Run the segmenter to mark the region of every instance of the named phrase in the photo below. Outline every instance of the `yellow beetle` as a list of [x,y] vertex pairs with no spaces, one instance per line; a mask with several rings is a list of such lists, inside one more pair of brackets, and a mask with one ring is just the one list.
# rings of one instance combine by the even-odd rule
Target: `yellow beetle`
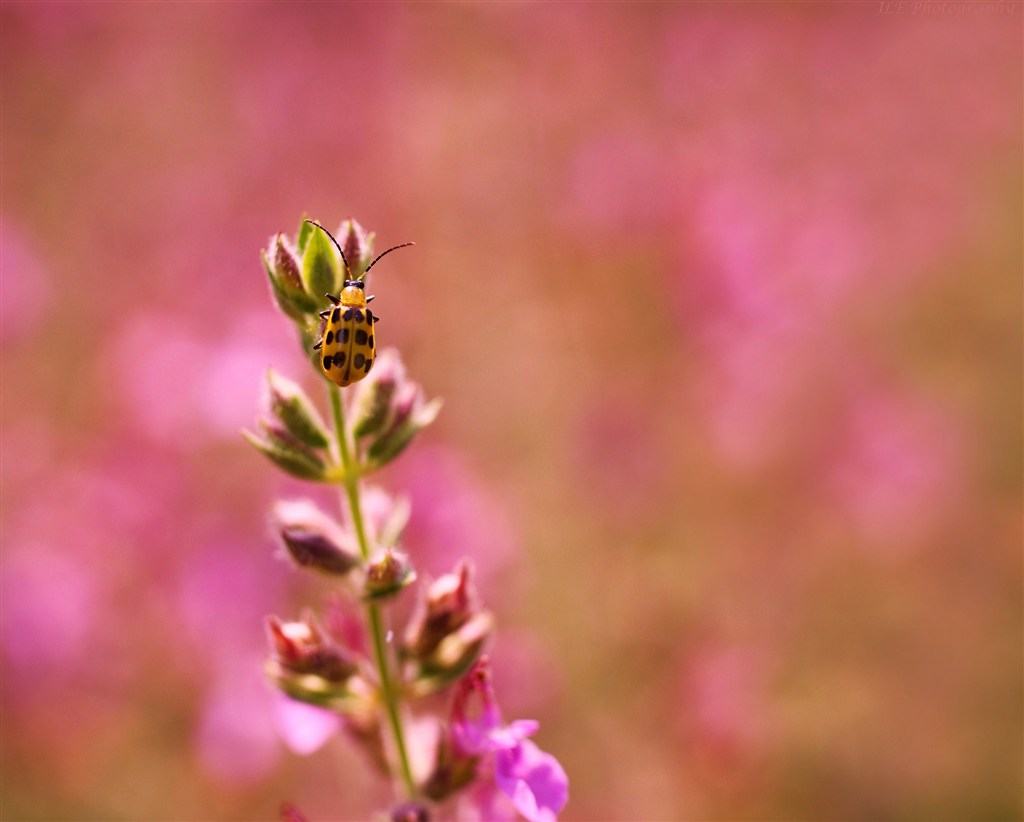
[[375,325],[379,318],[372,313],[367,304],[375,297],[366,295],[364,282],[366,275],[376,262],[391,251],[415,244],[410,242],[395,246],[378,255],[367,267],[359,279],[349,279],[350,269],[340,245],[326,228],[310,220],[306,221],[324,231],[338,249],[345,268],[346,277],[340,296],[325,295],[335,306],[319,313],[325,320],[321,339],[313,349],[320,351],[320,365],[325,376],[340,387],[345,387],[364,378],[370,371],[374,363],[376,346],[375,337]]

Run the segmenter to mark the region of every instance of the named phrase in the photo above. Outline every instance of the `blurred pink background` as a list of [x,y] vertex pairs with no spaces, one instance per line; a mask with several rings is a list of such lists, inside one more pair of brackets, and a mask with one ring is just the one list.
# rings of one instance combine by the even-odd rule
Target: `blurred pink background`
[[468,552],[501,626],[492,650],[506,715],[540,718],[539,745],[560,757],[572,780],[565,820],[1018,819],[1022,810],[1022,14],[1020,3],[578,4],[6,3],[2,15],[2,628],[3,658],[2,813],[5,819],[269,820],[287,798],[316,820],[364,818],[387,803],[387,789],[343,739],[306,758],[281,741],[277,703],[261,678],[262,616],[322,603],[329,589],[277,560],[265,521],[272,500],[311,492],[278,476],[237,434],[254,420],[261,376],[269,364],[319,391],[287,324],[273,309],[257,253],[275,231],[294,231],[304,211],[332,226],[353,215],[387,244],[418,242],[373,273],[385,344],[398,345],[414,378],[446,401],[440,420],[380,481],[412,495],[409,549],[420,568],[437,574]]

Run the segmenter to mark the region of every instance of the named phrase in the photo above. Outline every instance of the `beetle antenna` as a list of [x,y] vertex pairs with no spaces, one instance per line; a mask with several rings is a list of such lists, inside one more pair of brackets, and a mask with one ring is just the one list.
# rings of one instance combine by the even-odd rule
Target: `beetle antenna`
[[350,272],[351,270],[348,264],[343,251],[340,245],[331,233],[319,223],[309,219],[305,219],[304,222],[311,224],[325,232],[332,241],[338,250],[345,265],[346,271]]
[[408,242],[388,249],[377,256],[364,271],[363,277],[365,278],[366,275],[376,262],[389,253],[400,248],[415,245],[415,242]]

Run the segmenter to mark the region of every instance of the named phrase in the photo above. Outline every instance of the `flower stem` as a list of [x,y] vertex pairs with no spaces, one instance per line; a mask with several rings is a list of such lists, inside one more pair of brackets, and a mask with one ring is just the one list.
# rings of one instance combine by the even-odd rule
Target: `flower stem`
[[[385,635],[380,609],[377,603],[369,601],[366,606],[376,665],[380,682],[381,696],[393,735],[403,784],[407,797],[414,797],[416,793],[398,707],[398,696],[391,678]],[[332,384],[329,388],[338,452],[344,474],[342,482],[361,555],[364,561],[369,559],[370,551],[363,518],[359,490],[359,475],[348,440],[344,419],[344,412],[340,389]]]

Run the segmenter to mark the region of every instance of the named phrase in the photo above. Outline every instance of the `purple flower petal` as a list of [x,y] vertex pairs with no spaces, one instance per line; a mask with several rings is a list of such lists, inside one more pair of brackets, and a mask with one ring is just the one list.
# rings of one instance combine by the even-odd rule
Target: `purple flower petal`
[[531,822],[554,822],[558,813],[568,800],[568,781],[566,773],[555,757],[542,751],[532,742],[523,739],[516,747],[499,750],[496,757],[495,780],[499,789],[511,799],[518,812]]
[[515,720],[506,726],[497,728],[489,732],[488,749],[496,751],[515,748],[525,739],[537,731],[540,724],[535,720]]

